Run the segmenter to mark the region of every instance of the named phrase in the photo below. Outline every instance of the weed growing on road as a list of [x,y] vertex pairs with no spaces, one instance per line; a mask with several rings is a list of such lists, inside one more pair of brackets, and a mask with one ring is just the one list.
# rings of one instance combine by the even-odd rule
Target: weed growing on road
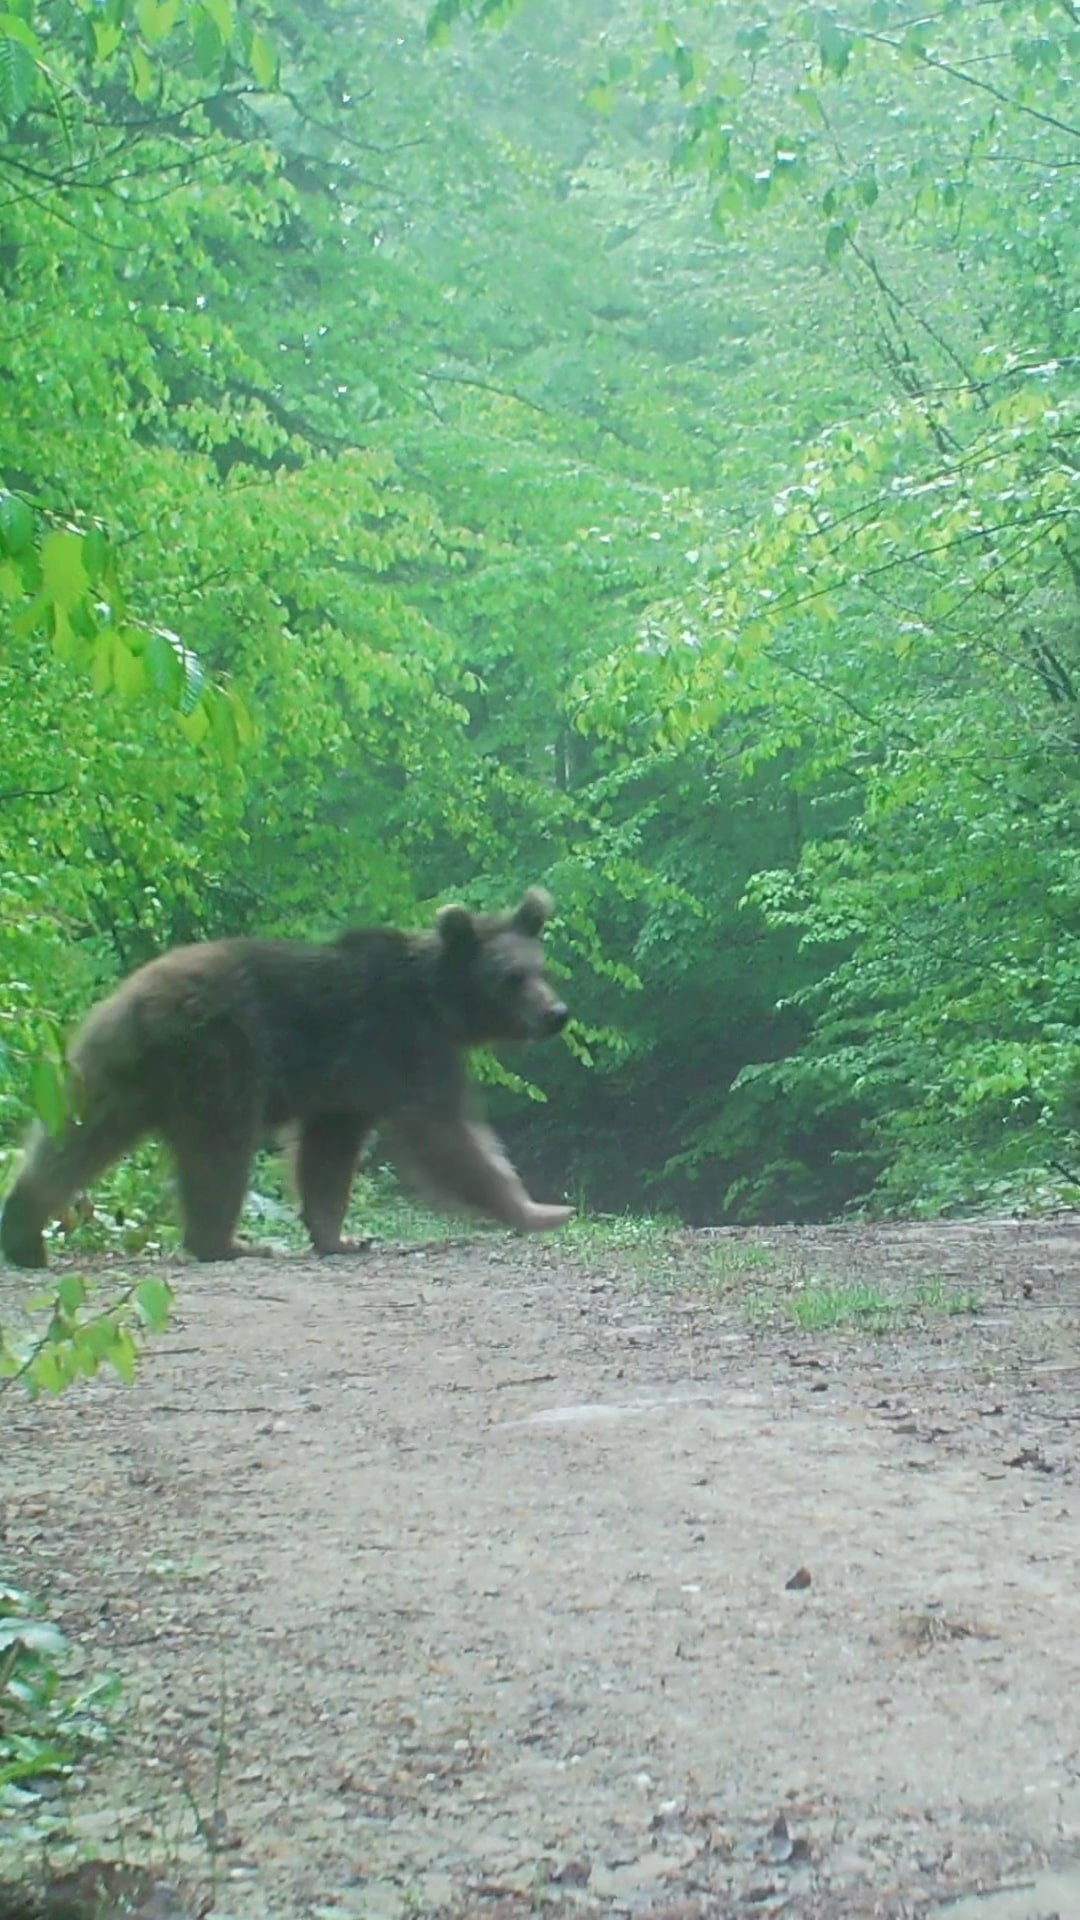
[[678,1221],[667,1216],[593,1215],[583,1211],[572,1218],[560,1235],[561,1241],[579,1255],[616,1259],[636,1273],[647,1271],[657,1264],[664,1264],[674,1257],[682,1230]]
[[569,1250],[589,1260],[616,1263],[619,1271],[653,1291],[670,1294],[689,1293],[726,1297],[745,1288],[754,1289],[775,1266],[775,1257],[769,1248],[739,1236],[730,1239],[689,1229],[669,1216],[582,1216],[575,1218],[559,1237]]
[[773,1317],[778,1310],[804,1331],[815,1332],[854,1328],[881,1334],[892,1331],[923,1315],[950,1316],[977,1312],[981,1303],[973,1292],[951,1288],[942,1279],[923,1281],[909,1291],[888,1293],[872,1283],[832,1281],[805,1277],[789,1292],[772,1291],[761,1299],[756,1317]]
[[769,1248],[752,1242],[706,1242],[702,1257],[702,1268],[717,1288],[727,1290],[752,1277],[759,1280],[762,1274],[775,1272],[776,1258]]

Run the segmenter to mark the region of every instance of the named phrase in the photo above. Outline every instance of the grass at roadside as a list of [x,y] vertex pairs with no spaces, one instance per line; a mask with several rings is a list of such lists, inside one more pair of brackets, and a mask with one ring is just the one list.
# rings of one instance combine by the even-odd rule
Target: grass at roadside
[[956,1286],[940,1276],[922,1276],[906,1284],[899,1278],[883,1284],[872,1277],[852,1277],[813,1271],[778,1246],[742,1230],[694,1232],[668,1217],[585,1216],[573,1220],[560,1237],[569,1254],[603,1266],[612,1276],[653,1294],[689,1296],[741,1312],[752,1325],[792,1325],[807,1334],[849,1329],[873,1334],[891,1332],[918,1320],[975,1313],[982,1302],[972,1289]]

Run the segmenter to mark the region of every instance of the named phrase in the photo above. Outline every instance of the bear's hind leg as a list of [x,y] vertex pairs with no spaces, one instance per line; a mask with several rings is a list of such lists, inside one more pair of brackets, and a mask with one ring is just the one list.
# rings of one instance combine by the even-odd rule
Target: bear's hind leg
[[54,1137],[40,1124],[33,1130],[19,1174],[5,1202],[0,1227],[0,1246],[10,1263],[25,1268],[39,1268],[47,1265],[43,1227],[61,1214],[73,1194],[89,1185],[105,1169],[135,1145],[146,1129],[141,1119],[110,1110],[90,1111],[79,1122],[68,1125],[60,1137]]
[[399,1118],[393,1131],[404,1147],[405,1156],[439,1193],[519,1231],[550,1231],[572,1218],[573,1208],[534,1202],[491,1130],[460,1117],[435,1117],[412,1113]]
[[341,1230],[348,1207],[357,1161],[370,1125],[365,1116],[347,1112],[319,1114],[302,1123],[294,1158],[295,1173],[301,1201],[301,1214],[316,1253],[324,1256],[362,1252],[367,1242],[343,1240]]
[[249,1124],[234,1118],[227,1127],[222,1122],[198,1124],[192,1121],[170,1127],[166,1136],[176,1161],[184,1226],[184,1246],[196,1259],[204,1262],[234,1259],[256,1250],[235,1240],[235,1227],[245,1200],[257,1138],[257,1128],[254,1120]]

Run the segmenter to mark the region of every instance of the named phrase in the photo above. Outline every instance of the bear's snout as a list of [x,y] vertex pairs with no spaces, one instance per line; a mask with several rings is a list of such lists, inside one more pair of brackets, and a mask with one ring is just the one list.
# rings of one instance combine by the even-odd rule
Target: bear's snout
[[542,1031],[545,1036],[559,1034],[567,1023],[570,1016],[568,1007],[562,1003],[556,1003],[545,1010],[542,1019]]

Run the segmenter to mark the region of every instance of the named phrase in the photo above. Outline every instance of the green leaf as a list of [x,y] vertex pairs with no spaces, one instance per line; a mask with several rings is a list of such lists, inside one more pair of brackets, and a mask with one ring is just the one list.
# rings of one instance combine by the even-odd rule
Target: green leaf
[[845,73],[849,64],[852,49],[855,43],[855,36],[832,17],[824,16],[819,23],[818,38],[818,48],[823,69],[839,77]]
[[0,11],[16,19],[24,25],[29,26],[33,15],[35,0],[8,0],[8,4]]
[[70,611],[87,592],[90,584],[83,558],[84,539],[82,535],[65,531],[55,531],[47,534],[41,545],[42,590],[46,599],[65,611]]
[[35,1111],[48,1132],[55,1138],[61,1134],[70,1114],[66,1070],[62,1063],[46,1058],[37,1058],[31,1067],[30,1082],[31,1100]]
[[200,703],[190,710],[179,715],[179,724],[186,737],[194,744],[201,744],[208,736],[210,729],[210,722],[204,704]]
[[180,10],[180,0],[136,0],[135,15],[139,29],[149,43],[154,46],[164,40],[176,24]]
[[735,33],[735,47],[753,58],[762,51],[769,41],[770,31],[768,24],[763,21],[752,26],[741,28]]
[[235,25],[235,14],[233,0],[201,0],[202,6],[216,28],[223,45],[227,45],[232,38]]
[[233,725],[238,746],[244,748],[252,746],[255,741],[255,728],[251,715],[239,694],[233,688],[224,688],[222,692],[223,697],[228,703],[232,713]]
[[460,17],[464,9],[464,0],[437,0],[437,4],[430,10],[426,24],[426,37],[429,44],[438,47],[444,46],[449,42],[452,27]]
[[230,702],[221,690],[213,686],[207,686],[202,702],[209,719],[212,739],[225,765],[233,765],[236,761],[239,743],[236,719]]
[[183,685],[181,697],[181,713],[192,714],[197,711],[210,687],[201,664],[197,657],[190,649],[184,648],[182,652]]
[[34,530],[34,519],[31,509],[19,496],[5,490],[0,490],[0,553],[17,559],[32,547]]
[[836,263],[843,251],[850,236],[850,231],[846,222],[833,222],[826,231],[824,246],[826,259],[831,263]]
[[111,667],[113,684],[121,698],[129,700],[139,697],[147,691],[148,678],[143,659],[138,656],[127,643],[125,636],[115,629],[111,631]]
[[35,1358],[27,1376],[33,1390],[56,1394],[62,1391],[70,1382],[71,1375],[63,1363],[56,1347],[45,1347]]
[[140,1316],[152,1332],[163,1332],[167,1326],[174,1298],[173,1289],[163,1280],[151,1278],[139,1283],[135,1293],[135,1300]]
[[123,38],[123,28],[121,24],[111,22],[105,18],[93,21],[93,32],[96,60],[103,65],[110,59],[120,45]]
[[679,44],[674,60],[677,83],[681,91],[686,91],[695,84],[700,75],[699,63],[692,50],[684,44]]
[[744,214],[746,209],[746,195],[743,176],[739,175],[730,179],[721,186],[711,206],[711,215],[712,223],[719,231],[723,231],[728,219],[738,217]]
[[250,52],[250,64],[253,75],[258,84],[267,90],[275,88],[278,82],[278,59],[271,42],[261,33],[257,31],[252,34]]
[[197,657],[175,633],[165,628],[157,628],[151,632],[142,645],[141,656],[145,662],[150,684],[180,708],[182,714],[190,715],[198,708],[207,685],[205,673]]
[[[38,69],[35,53],[37,42],[25,24],[11,15],[0,15],[0,120],[10,128],[15,127],[33,101],[38,79]],[[26,44],[25,34],[31,45]]]
[[69,1273],[59,1280],[56,1291],[56,1298],[62,1310],[69,1318],[74,1316],[87,1301],[87,1286],[81,1276]]
[[109,1314],[82,1324],[78,1331],[78,1345],[83,1363],[89,1358],[96,1364],[109,1359],[117,1338],[118,1328],[116,1319]]
[[113,659],[113,634],[110,629],[102,634],[90,653],[90,679],[94,692],[102,696],[112,691],[114,686]]
[[138,1350],[129,1331],[122,1327],[116,1329],[116,1337],[107,1353],[103,1356],[125,1384],[131,1384],[135,1378],[138,1356]]
[[59,659],[70,662],[77,660],[83,652],[85,643],[75,635],[63,609],[55,609],[40,595],[37,600],[24,610],[12,623],[17,633],[34,631],[41,627],[50,633],[54,650]]
[[795,89],[794,97],[796,102],[810,118],[814,119],[820,126],[827,126],[827,117],[819,94],[815,88],[803,85]]
[[26,19],[10,11],[0,12],[0,40],[7,39],[17,43],[26,49],[36,61],[42,57],[41,45]]
[[185,685],[182,643],[165,629],[155,629],[148,637],[144,651],[144,657],[152,686],[172,703],[179,706]]
[[96,583],[101,579],[109,563],[109,546],[107,537],[101,528],[95,526],[83,537],[82,562],[89,580]]
[[1049,35],[1027,37],[1019,37],[1013,41],[1013,56],[1023,72],[1031,73],[1039,69],[1054,71],[1061,65],[1062,47],[1058,39]]
[[137,41],[132,41],[130,51],[132,70],[132,86],[135,97],[141,102],[149,101],[155,96],[159,85],[158,73],[145,50]]
[[221,33],[212,13],[205,4],[199,4],[195,10],[192,34],[196,65],[202,78],[211,78],[219,69],[224,53],[224,43]]

